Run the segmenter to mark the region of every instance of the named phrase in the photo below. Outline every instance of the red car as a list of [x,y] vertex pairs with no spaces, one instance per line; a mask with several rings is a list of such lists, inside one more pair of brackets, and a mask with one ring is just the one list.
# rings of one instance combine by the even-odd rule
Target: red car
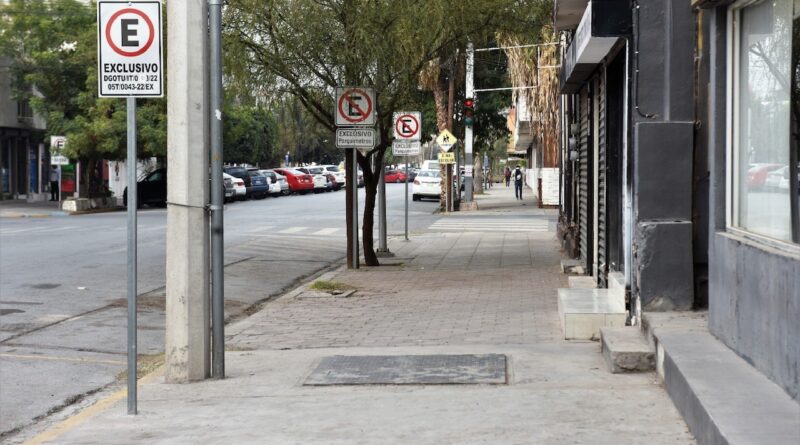
[[407,177],[404,171],[398,170],[386,170],[384,177],[384,181],[388,183],[388,182],[392,182],[399,183],[407,181]]
[[285,176],[289,185],[290,193],[296,193],[303,194],[314,191],[314,187],[312,175],[304,173],[298,170],[290,168],[275,168],[274,171]]
[[753,164],[748,171],[747,178],[747,184],[749,188],[759,189],[764,187],[769,172],[776,170],[784,166],[780,164]]

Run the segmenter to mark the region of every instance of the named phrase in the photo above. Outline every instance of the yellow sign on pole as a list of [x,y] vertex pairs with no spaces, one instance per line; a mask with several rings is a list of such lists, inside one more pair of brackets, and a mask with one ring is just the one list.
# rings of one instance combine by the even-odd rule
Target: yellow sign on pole
[[437,144],[441,147],[442,150],[447,151],[454,145],[457,141],[456,137],[449,131],[446,129],[440,133],[436,139]]
[[451,152],[441,152],[443,153],[438,153],[438,160],[440,164],[455,164],[455,154]]

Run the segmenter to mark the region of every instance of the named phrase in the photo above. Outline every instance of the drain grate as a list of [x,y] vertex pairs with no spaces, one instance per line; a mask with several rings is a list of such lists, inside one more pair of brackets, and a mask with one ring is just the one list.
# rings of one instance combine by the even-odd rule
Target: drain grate
[[337,385],[422,385],[449,384],[507,384],[506,373],[507,360],[504,354],[484,354],[482,355],[408,355],[386,356],[333,356],[324,358],[305,381],[304,385],[314,386]]

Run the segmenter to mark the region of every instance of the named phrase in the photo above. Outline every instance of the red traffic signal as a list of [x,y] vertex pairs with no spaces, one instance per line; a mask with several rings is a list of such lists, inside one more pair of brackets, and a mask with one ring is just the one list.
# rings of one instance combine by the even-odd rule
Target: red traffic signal
[[464,101],[464,122],[465,126],[470,127],[474,124],[474,98],[466,98]]

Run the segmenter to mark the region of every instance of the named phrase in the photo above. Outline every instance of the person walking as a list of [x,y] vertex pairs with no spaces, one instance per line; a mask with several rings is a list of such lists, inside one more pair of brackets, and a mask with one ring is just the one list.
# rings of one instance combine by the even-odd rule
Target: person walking
[[510,183],[511,175],[511,169],[507,166],[506,165],[504,176],[505,174],[505,183],[506,187],[509,187]]
[[58,167],[54,165],[51,169],[49,173],[50,187],[51,197],[50,201],[59,201],[59,174]]
[[517,199],[522,200],[522,192],[523,178],[523,174],[519,166],[517,166],[514,172],[515,191],[515,195]]

